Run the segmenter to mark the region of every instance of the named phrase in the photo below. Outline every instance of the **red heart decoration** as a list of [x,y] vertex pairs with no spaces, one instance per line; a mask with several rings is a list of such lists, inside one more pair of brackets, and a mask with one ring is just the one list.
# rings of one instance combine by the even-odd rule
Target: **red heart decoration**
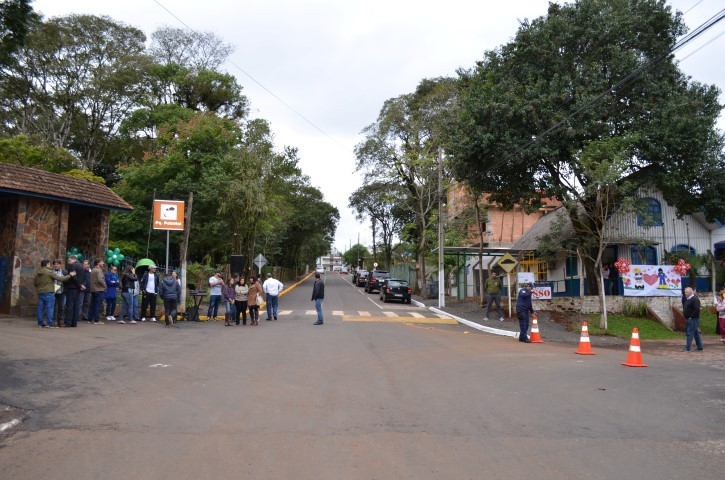
[[643,279],[647,284],[651,286],[658,282],[658,275],[656,274],[643,274]]

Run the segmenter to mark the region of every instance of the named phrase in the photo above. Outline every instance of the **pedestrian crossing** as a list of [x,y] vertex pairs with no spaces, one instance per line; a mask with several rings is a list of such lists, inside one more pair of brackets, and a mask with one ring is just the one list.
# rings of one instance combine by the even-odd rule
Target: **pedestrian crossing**
[[[343,322],[366,322],[411,323],[442,324],[457,324],[457,321],[446,315],[426,311],[422,312],[397,310],[393,311],[385,310],[377,312],[363,311],[347,311],[335,310],[331,312],[333,317],[340,317]],[[316,310],[280,310],[277,315],[281,317],[294,315],[317,316]]]

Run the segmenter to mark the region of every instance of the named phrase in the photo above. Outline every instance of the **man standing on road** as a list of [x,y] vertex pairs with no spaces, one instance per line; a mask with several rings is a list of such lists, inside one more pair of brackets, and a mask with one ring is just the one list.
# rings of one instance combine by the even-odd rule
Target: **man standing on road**
[[[65,326],[64,323],[64,316],[66,299],[64,282],[56,280],[55,283],[56,287],[55,292],[55,300],[54,315],[55,325],[59,327]],[[68,275],[67,271],[63,269],[61,260],[57,259],[53,261],[53,270],[56,275],[63,277]]]
[[37,290],[38,298],[37,319],[38,327],[45,328],[56,328],[53,322],[53,318],[55,302],[55,293],[56,281],[65,281],[69,279],[71,275],[59,276],[49,268],[50,260],[41,260],[40,268],[36,274],[34,281],[34,285]]
[[64,327],[77,327],[78,320],[81,312],[82,296],[81,289],[83,285],[84,273],[83,266],[79,263],[76,255],[70,255],[68,258],[68,271],[75,274],[64,284],[66,299],[66,308],[64,322]]
[[694,293],[694,289],[687,287],[684,292],[685,298],[683,305],[683,315],[686,320],[686,346],[682,347],[682,351],[690,352],[692,342],[694,337],[698,351],[704,350],[699,329],[700,312],[701,306],[699,299]]
[[156,322],[156,303],[159,290],[160,279],[156,271],[156,265],[150,265],[147,271],[143,275],[140,283],[140,287],[142,294],[141,321],[145,322],[147,318],[146,313],[148,307],[151,322]]
[[519,322],[520,331],[519,342],[530,343],[531,342],[528,336],[529,322],[529,313],[534,313],[532,305],[532,295],[533,285],[529,282],[519,290],[516,303],[516,311]]
[[91,312],[89,316],[89,321],[95,325],[104,324],[100,319],[102,308],[103,310],[103,302],[106,292],[106,286],[105,274],[103,270],[104,264],[103,260],[98,259],[94,263],[94,267],[91,272],[90,289],[92,298],[91,299]]
[[279,294],[284,288],[282,283],[273,277],[271,273],[268,273],[265,281],[263,285],[263,290],[266,295],[267,316],[266,320],[277,320]]
[[318,319],[313,325],[323,325],[323,317],[322,306],[324,298],[324,283],[321,279],[319,273],[315,273],[315,281],[313,287],[313,291],[311,300],[314,301]]
[[84,260],[83,263],[84,276],[83,277],[81,290],[83,294],[81,304],[81,318],[86,321],[90,318],[91,291],[90,288],[91,271],[90,264],[89,260]]
[[503,313],[501,309],[501,288],[502,288],[500,279],[495,271],[491,271],[491,276],[485,281],[485,287],[487,294],[487,309],[484,321],[488,321],[494,301],[496,305],[496,310],[500,317],[500,321],[504,321]]
[[216,321],[218,310],[222,296],[222,287],[225,283],[221,277],[221,271],[217,270],[213,276],[209,278],[208,282],[210,287],[210,294],[208,311],[207,316],[207,321]]

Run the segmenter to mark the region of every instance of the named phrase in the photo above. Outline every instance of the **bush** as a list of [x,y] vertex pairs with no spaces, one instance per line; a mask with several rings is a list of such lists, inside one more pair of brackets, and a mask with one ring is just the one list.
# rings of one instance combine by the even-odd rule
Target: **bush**
[[624,316],[628,317],[641,318],[647,318],[647,305],[645,302],[637,301],[632,301],[626,300],[623,305]]

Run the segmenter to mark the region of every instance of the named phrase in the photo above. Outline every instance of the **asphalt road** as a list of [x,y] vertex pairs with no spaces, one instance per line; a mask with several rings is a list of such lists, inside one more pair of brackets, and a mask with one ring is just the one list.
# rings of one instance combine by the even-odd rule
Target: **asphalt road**
[[158,324],[83,326],[77,329],[38,330],[29,319],[0,319],[0,403],[29,411],[21,426],[0,436],[0,477],[4,479],[237,479],[442,479],[546,479],[681,478],[720,479],[725,465],[725,376],[721,370],[665,358],[648,357],[649,369],[621,367],[622,352],[598,348],[596,356],[575,356],[570,345],[526,344],[469,330],[414,306],[387,304],[349,284],[349,277],[328,273],[326,277],[325,325],[315,327],[310,279],[281,297],[279,320],[246,327],[224,327],[222,323],[183,323],[170,330]]

